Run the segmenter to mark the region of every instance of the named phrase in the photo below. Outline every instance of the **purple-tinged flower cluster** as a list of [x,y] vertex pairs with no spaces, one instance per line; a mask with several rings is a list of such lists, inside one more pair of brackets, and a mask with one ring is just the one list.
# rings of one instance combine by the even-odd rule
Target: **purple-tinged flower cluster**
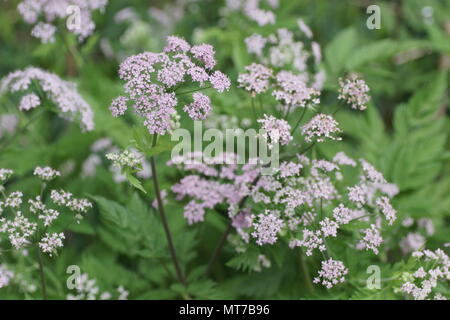
[[329,289],[336,285],[345,281],[345,276],[348,272],[348,270],[341,261],[330,259],[322,261],[322,268],[318,273],[318,277],[314,278],[313,283],[319,283],[323,285]]
[[[22,110],[26,111],[35,108],[39,105],[43,104],[43,99],[47,99],[56,105],[59,110],[59,114],[64,118],[71,121],[76,120],[80,120],[81,128],[85,131],[90,131],[94,129],[94,117],[92,109],[76,90],[76,86],[72,83],[64,81],[55,74],[47,72],[41,69],[33,67],[28,68],[12,72],[3,79],[0,84],[0,95],[10,92],[19,92],[24,94],[19,107]],[[45,96],[36,96],[42,90]]]
[[39,22],[39,23],[35,25],[31,32],[31,35],[36,38],[40,39],[42,43],[46,43],[53,42],[55,41],[55,37],[56,27],[51,24],[47,23]]
[[380,234],[380,231],[375,224],[371,224],[369,228],[363,230],[364,236],[361,240],[357,245],[358,250],[359,249],[371,250],[375,253],[373,254],[378,254],[379,252],[378,248],[382,244],[383,240]]
[[68,21],[67,28],[70,32],[78,36],[80,42],[92,34],[95,29],[95,24],[92,19],[92,12],[96,10],[103,11],[109,0],[23,0],[18,6],[18,10],[25,22],[34,26],[30,35],[39,39],[44,43],[55,41],[56,27],[52,24],[57,24],[59,20]]
[[312,142],[314,141],[319,142],[323,142],[327,139],[340,141],[341,139],[338,135],[341,131],[336,120],[332,116],[325,114],[319,114],[316,115],[307,123],[302,127],[302,133],[304,136],[306,142]]
[[261,127],[264,131],[262,138],[266,139],[269,143],[269,147],[271,147],[275,144],[287,145],[293,138],[290,132],[291,128],[287,121],[281,119],[277,119],[270,115],[264,114],[264,118],[257,120],[261,125]]
[[19,109],[23,111],[28,111],[37,107],[41,104],[41,102],[39,96],[34,93],[30,93],[23,96],[20,101]]
[[[120,65],[119,74],[120,78],[126,82],[124,86],[127,97],[119,97],[113,100],[110,109],[114,117],[123,115],[130,104],[136,113],[144,119],[144,123],[150,134],[166,134],[178,126],[179,115],[176,109],[178,102],[176,91],[186,82],[191,81],[199,84],[200,89],[206,89],[205,85],[207,81],[218,93],[229,89],[230,83],[228,77],[219,71],[212,71],[216,63],[213,46],[206,44],[192,46],[183,39],[174,36],[170,36],[162,53],[146,52],[129,57]],[[207,96],[194,91],[193,96],[194,101],[183,108],[193,120],[205,119],[211,110],[211,102]]]
[[[243,13],[248,19],[257,23],[260,27],[264,26],[268,24],[274,24],[276,18],[274,12],[269,10],[265,10],[261,8],[261,0],[227,0],[226,3],[227,7],[225,8],[230,11],[239,11]],[[264,0],[270,8],[274,9],[278,8],[279,4],[279,0]]]
[[285,105],[290,106],[306,108],[306,107],[319,104],[320,102],[319,98],[320,92],[312,88],[307,87],[304,77],[296,75],[289,71],[280,71],[276,76],[277,87],[275,89],[272,93],[276,100],[281,102]]
[[348,78],[344,79],[339,79],[340,86],[338,99],[342,100],[351,105],[353,109],[365,110],[370,99],[369,94],[368,96],[369,88],[364,80],[360,79],[357,74],[351,74]]
[[201,93],[197,92],[196,92],[194,93],[193,94],[193,102],[189,104],[184,107],[184,111],[194,120],[202,120],[206,119],[212,108],[211,107],[211,102],[209,97]]
[[265,93],[269,88],[270,83],[270,79],[273,75],[273,71],[270,69],[260,64],[253,63],[250,65],[245,67],[246,73],[240,73],[238,79],[239,87],[243,87],[243,88],[251,93],[253,97],[257,94]]
[[385,217],[391,226],[396,219],[396,211],[392,206],[388,197],[384,196],[382,197],[381,197],[376,200],[376,204]]
[[271,68],[276,69],[292,70],[295,75],[301,78],[306,87],[310,87],[318,91],[322,90],[325,80],[325,71],[320,65],[322,59],[322,55],[320,45],[316,42],[311,40],[313,35],[309,27],[299,18],[299,28],[302,34],[306,36],[306,41],[297,41],[293,32],[284,28],[278,29],[276,33],[272,33],[265,37],[259,34],[255,33],[245,39],[247,50],[250,54],[254,54],[259,62],[264,65]]
[[279,212],[266,210],[265,213],[259,214],[255,216],[253,223],[254,230],[251,235],[256,239],[256,243],[259,245],[270,244],[274,244],[278,238],[278,234],[284,226],[284,222],[279,217]]
[[[213,158],[203,158],[203,153],[192,153],[179,158],[175,158],[168,162],[168,165],[175,165],[181,169],[191,173],[183,178],[171,188],[176,195],[176,200],[180,201],[186,197],[191,199],[185,207],[184,215],[190,225],[191,224],[202,221],[207,209],[213,209],[219,204],[224,203],[228,205],[230,218],[232,218],[238,213],[235,211],[240,201],[249,195],[249,187],[261,172],[257,165],[248,164],[238,167],[235,154],[223,154]],[[216,164],[223,164],[217,169]]]

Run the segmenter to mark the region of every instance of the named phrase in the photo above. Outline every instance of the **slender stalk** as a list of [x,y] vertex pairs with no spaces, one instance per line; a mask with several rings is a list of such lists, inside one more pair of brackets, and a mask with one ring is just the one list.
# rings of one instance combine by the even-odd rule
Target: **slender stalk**
[[308,151],[314,146],[316,142],[314,142],[311,144],[303,150],[299,153],[301,154],[304,154]]
[[291,159],[292,158],[296,157],[298,155],[302,155],[306,153],[308,151],[314,146],[316,142],[314,142],[311,144],[303,150],[297,154],[289,155],[281,158],[280,161],[286,161]]
[[252,110],[253,112],[254,122],[257,123],[257,115],[255,105],[254,99],[252,96],[251,101]]
[[46,288],[46,284],[44,272],[44,268],[42,256],[40,250],[38,243],[36,243],[36,248],[38,260],[39,269],[41,286],[42,298],[43,300],[47,300],[48,298]]
[[306,107],[304,107],[301,115],[299,119],[294,127],[292,131],[292,135],[293,135],[300,124],[306,112]]
[[176,93],[177,97],[178,96],[191,93],[204,90],[211,88],[211,86],[207,86],[207,87],[195,89],[179,93]]
[[[217,260],[220,255],[225,243],[229,233],[231,232],[232,228],[232,221],[230,220],[226,230],[224,232],[221,237],[217,246],[210,259],[206,270],[205,271],[205,276],[208,276],[214,264]],[[241,209],[245,204],[249,196],[248,195],[241,199],[241,200],[238,205],[238,208]],[[253,187],[258,182],[261,176],[262,175],[258,175],[252,182]]]
[[290,104],[287,109],[286,113],[284,117],[284,119],[288,119],[287,118],[291,110],[292,104]]
[[18,138],[19,135],[26,131],[29,126],[41,116],[44,112],[43,108],[42,110],[36,112],[36,114],[30,118],[26,124],[22,127],[12,136],[3,143],[0,148],[0,151],[2,151]]
[[302,249],[300,247],[299,250],[299,261],[304,280],[307,286],[307,289],[310,295],[314,293],[314,288],[313,284],[311,280],[311,277],[308,266],[304,258],[304,254]]
[[222,235],[217,246],[216,247],[209,261],[207,268],[205,272],[205,276],[207,276],[210,274],[212,267],[220,254],[223,248],[227,238],[232,229],[232,221],[230,220],[228,225],[226,229]]
[[[183,285],[187,284],[178,259],[176,253],[168,223],[163,203],[162,199],[158,180],[156,167],[155,156],[150,157],[152,176],[158,207],[158,210],[160,214],[166,236],[171,256],[177,275],[178,279]],[[153,137],[152,147],[156,146],[157,138],[156,133]]]

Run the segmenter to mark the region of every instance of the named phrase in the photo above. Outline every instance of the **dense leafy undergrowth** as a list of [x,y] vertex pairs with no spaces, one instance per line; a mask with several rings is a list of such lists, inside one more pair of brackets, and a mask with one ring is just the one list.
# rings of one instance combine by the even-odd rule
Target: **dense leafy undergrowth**
[[[0,2],[0,299],[445,299],[450,296],[448,247],[450,214],[449,137],[450,0],[347,1],[303,0],[151,1],[87,0],[26,0]],[[244,145],[231,145],[224,136],[227,129],[238,137]],[[186,143],[183,150],[177,142],[184,136]],[[193,134],[201,126],[200,138]],[[203,148],[191,148],[198,142]],[[224,141],[227,148],[219,152]]]

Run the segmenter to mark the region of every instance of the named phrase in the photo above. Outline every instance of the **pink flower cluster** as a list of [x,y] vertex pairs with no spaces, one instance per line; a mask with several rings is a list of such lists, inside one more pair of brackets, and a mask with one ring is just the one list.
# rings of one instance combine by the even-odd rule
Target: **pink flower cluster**
[[348,272],[348,270],[341,261],[330,259],[322,261],[322,268],[318,273],[318,277],[314,278],[313,283],[320,283],[329,289],[336,285],[345,281],[345,276]]
[[284,222],[279,217],[279,212],[275,211],[266,210],[265,213],[258,214],[254,219],[255,220],[253,223],[254,230],[251,235],[255,238],[258,245],[271,244],[276,243],[278,234],[284,226]]
[[30,35],[39,39],[44,43],[55,41],[55,35],[57,28],[53,25],[58,23],[58,20],[63,20],[64,22],[69,19],[72,23],[67,23],[68,30],[78,36],[80,42],[92,34],[95,29],[95,24],[92,19],[92,12],[96,10],[103,11],[109,0],[23,0],[18,6],[18,10],[25,22],[34,25]]
[[341,139],[338,135],[342,130],[338,127],[338,123],[332,116],[325,114],[320,113],[315,115],[311,120],[302,127],[302,133],[304,136],[306,142],[312,142],[314,141],[319,142],[323,142],[327,139],[340,141]]
[[[226,2],[228,10],[233,11],[239,11],[243,12],[248,19],[257,23],[260,27],[269,24],[275,24],[275,14],[269,10],[265,10],[260,7],[262,0],[227,0]],[[278,8],[279,4],[279,0],[265,0],[268,6],[274,9]]]
[[450,265],[450,260],[447,254],[442,249],[438,249],[434,251],[429,250],[417,251],[412,254],[422,266],[417,269],[411,274],[407,276],[401,287],[401,291],[411,296],[416,300],[423,300],[433,298],[430,296],[434,293],[434,299],[444,300],[448,299],[441,293],[436,291],[440,282],[444,283],[450,281],[450,273],[449,269]]
[[[24,94],[20,103],[19,109],[25,111],[33,109],[42,104],[47,99],[56,105],[62,118],[72,121],[79,120],[81,124],[81,128],[86,131],[90,131],[94,129],[94,117],[92,109],[77,91],[75,84],[63,80],[56,75],[34,67],[25,68],[27,69],[15,71],[7,75],[0,83],[0,95],[10,91],[12,93],[19,92]],[[44,96],[38,96],[38,93],[42,90]]]
[[239,74],[238,80],[239,86],[245,88],[247,91],[251,92],[252,96],[266,92],[269,89],[270,81],[269,81],[272,76],[273,72],[272,70],[260,64],[254,63],[250,65],[245,67],[246,73]]
[[369,88],[364,80],[360,79],[357,74],[351,74],[348,78],[344,79],[339,79],[340,86],[338,99],[342,100],[351,105],[353,109],[365,110],[370,99],[369,94],[368,96]]
[[313,35],[311,29],[299,18],[298,25],[301,33],[306,36],[306,41],[297,41],[293,32],[284,28],[278,29],[276,33],[272,33],[265,37],[259,34],[255,33],[245,39],[247,50],[250,54],[254,54],[260,63],[269,67],[276,69],[292,70],[294,74],[300,77],[307,86],[319,91],[321,90],[325,81],[325,71],[320,65],[322,59],[322,55],[320,45],[316,42],[312,40]]
[[270,115],[264,114],[264,118],[256,120],[261,124],[261,128],[264,129],[263,138],[267,140],[269,144],[269,148],[275,144],[287,145],[293,138],[290,132],[291,128],[287,121],[281,119],[277,119]]
[[[189,224],[203,221],[206,209],[213,209],[219,204],[223,203],[228,204],[230,217],[233,217],[236,213],[237,207],[240,201],[248,195],[249,191],[249,186],[252,182],[260,174],[260,169],[255,165],[249,164],[242,166],[237,165],[235,154],[225,154],[212,158],[207,158],[203,159],[202,153],[192,153],[183,157],[172,159],[167,165],[175,165],[184,170],[193,173],[184,177],[176,184],[172,188],[172,192],[176,193],[176,199],[179,201],[186,197],[192,198],[185,208],[184,215]],[[214,167],[218,164],[223,164],[218,168]]]
[[[219,71],[212,70],[216,64],[213,46],[206,44],[192,46],[182,39],[174,36],[170,36],[162,53],[145,52],[125,59],[120,66],[119,73],[120,78],[126,82],[124,86],[127,97],[121,96],[113,100],[110,109],[114,117],[123,115],[128,108],[128,103],[132,103],[134,111],[144,119],[144,124],[151,134],[165,134],[176,127],[179,116],[175,107],[179,104],[176,91],[186,82],[191,81],[198,84],[202,88],[206,89],[205,83],[209,83],[216,91],[222,92],[230,88],[230,81],[227,76]],[[193,102],[183,108],[193,120],[205,120],[211,109],[211,102],[208,96],[196,91],[193,95]]]

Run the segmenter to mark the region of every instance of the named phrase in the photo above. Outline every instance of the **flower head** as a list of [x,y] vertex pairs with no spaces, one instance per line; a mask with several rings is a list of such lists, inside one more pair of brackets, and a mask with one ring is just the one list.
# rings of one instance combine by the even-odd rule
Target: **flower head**
[[[92,109],[76,90],[76,86],[72,83],[64,81],[55,74],[47,72],[41,69],[33,67],[29,67],[25,69],[12,72],[3,79],[0,84],[0,94],[7,92],[19,92],[23,93],[34,88],[31,83],[36,83],[42,90],[45,94],[47,99],[53,102],[56,106],[60,115],[65,119],[71,120],[79,119],[82,129],[86,131],[90,131],[94,129],[94,122]],[[40,104],[40,98],[35,94],[25,94],[22,99],[19,108],[25,111],[35,108]]]
[[260,64],[253,63],[245,68],[246,73],[239,74],[238,80],[239,86],[244,88],[245,90],[250,91],[254,95],[262,93],[267,91],[270,83],[269,80],[272,76],[273,71],[270,69]]
[[302,133],[305,137],[305,141],[310,142],[315,141],[319,142],[323,142],[327,139],[336,140],[342,140],[338,135],[342,130],[338,127],[338,123],[330,115],[324,114],[317,114],[306,124],[302,128]]
[[41,180],[46,181],[50,181],[57,177],[61,175],[61,174],[59,171],[55,170],[50,167],[46,166],[48,167],[36,167],[34,170],[34,175],[39,177]]
[[[212,71],[216,63],[214,55],[214,48],[210,45],[204,44],[191,47],[185,40],[174,36],[169,36],[163,53],[146,52],[129,57],[120,64],[119,77],[126,82],[124,86],[127,96],[116,98],[109,107],[114,117],[124,115],[128,107],[128,102],[133,105],[134,111],[144,119],[144,124],[150,133],[163,135],[178,127],[179,114],[176,109],[178,105],[178,97],[173,87],[179,87],[188,81],[185,77],[189,76],[192,81],[202,86],[207,82],[218,92],[222,92],[228,89],[230,85],[228,77],[219,71]],[[192,94],[194,102],[184,108],[194,120],[205,119],[211,108],[209,99],[206,95],[196,92]]]
[[341,261],[330,259],[322,261],[322,268],[318,273],[318,277],[314,278],[314,283],[320,283],[329,289],[336,285],[345,281],[345,276],[348,272],[348,270]]
[[369,92],[369,88],[363,79],[359,79],[357,74],[351,74],[348,78],[344,79],[339,79],[339,84],[340,86],[338,99],[344,100],[346,103],[350,104],[353,109],[365,110],[367,108],[367,104],[371,97],[367,93]]
[[264,131],[263,136],[269,143],[271,145],[279,143],[282,145],[287,145],[293,138],[290,132],[291,128],[289,124],[283,119],[277,119],[271,115],[269,116],[265,114],[263,119],[259,119],[258,122],[261,123],[261,127]]

